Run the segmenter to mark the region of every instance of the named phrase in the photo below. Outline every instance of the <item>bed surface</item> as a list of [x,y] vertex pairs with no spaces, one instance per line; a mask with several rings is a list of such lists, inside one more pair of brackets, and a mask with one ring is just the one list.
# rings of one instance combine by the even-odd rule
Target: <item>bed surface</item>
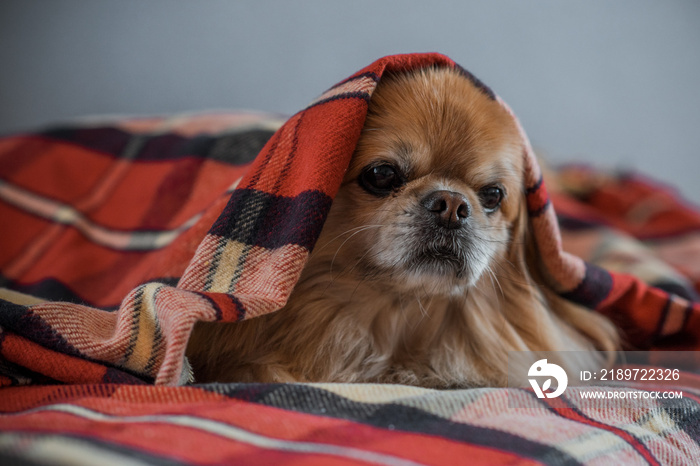
[[[335,86],[291,118],[247,112],[217,112],[149,118],[123,118],[75,123],[0,139],[0,462],[11,464],[279,464],[283,463],[324,464],[691,464],[700,454],[700,385],[693,364],[674,385],[632,384],[629,391],[683,390],[683,399],[630,398],[618,400],[583,399],[575,386],[556,399],[539,399],[526,388],[482,388],[442,391],[390,385],[334,384],[192,384],[184,350],[195,321],[236,321],[275,311],[284,304],[318,235],[361,130],[368,101],[381,73],[430,65],[457,66],[437,53],[383,58]],[[539,169],[533,161],[527,188],[529,212],[542,237],[559,238],[562,248],[543,260],[546,268],[562,262],[580,264],[581,276],[551,274],[556,281],[575,284],[561,294],[617,319],[631,344],[652,351],[671,350],[696,351],[700,344],[699,269],[700,213],[669,189],[636,174],[610,174],[579,166],[559,169],[548,191],[537,177]]]

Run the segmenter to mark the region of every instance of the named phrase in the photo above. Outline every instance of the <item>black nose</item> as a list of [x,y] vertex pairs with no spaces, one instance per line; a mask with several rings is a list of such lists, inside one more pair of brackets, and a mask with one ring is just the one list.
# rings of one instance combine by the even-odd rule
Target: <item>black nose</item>
[[435,220],[438,225],[444,228],[453,229],[459,228],[463,225],[470,214],[470,204],[465,196],[455,192],[443,190],[438,190],[429,194],[421,200],[421,205],[433,215]]

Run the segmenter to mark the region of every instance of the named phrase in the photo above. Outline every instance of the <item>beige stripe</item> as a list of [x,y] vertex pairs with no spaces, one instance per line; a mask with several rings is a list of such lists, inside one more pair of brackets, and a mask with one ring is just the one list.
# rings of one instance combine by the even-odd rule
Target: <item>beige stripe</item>
[[661,336],[667,336],[675,334],[681,331],[685,319],[687,307],[691,304],[686,300],[675,295],[672,299],[665,321],[662,325]]
[[45,300],[37,297],[21,293],[5,288],[0,288],[0,298],[13,303],[25,306],[30,306],[41,303],[45,302]]
[[[636,453],[627,442],[620,437],[609,432],[603,429],[595,429],[591,428],[586,430],[584,434],[574,436],[567,440],[557,442],[557,447],[575,458],[581,462],[609,461],[614,464],[614,458],[624,457],[627,464],[635,464],[646,465],[647,463],[640,457]],[[532,439],[537,441],[537,436]]]
[[208,110],[204,112],[183,113],[168,117],[159,116],[147,117],[135,117],[131,115],[98,115],[74,119],[75,123],[84,127],[113,126],[130,133],[151,136],[169,133],[185,137],[190,137],[198,135],[212,135],[216,136],[252,130],[267,130],[276,131],[284,122],[286,118],[282,116],[272,115],[262,112],[249,111],[233,112],[226,110]]
[[53,411],[67,413],[97,422],[121,424],[126,423],[133,424],[154,424],[158,423],[194,429],[235,441],[255,446],[259,448],[295,453],[318,455],[329,455],[351,460],[375,464],[394,466],[415,466],[421,464],[410,460],[387,454],[374,452],[356,447],[351,447],[329,443],[308,442],[270,437],[244,429],[244,428],[208,419],[185,415],[164,415],[160,414],[139,416],[114,416],[94,411],[78,406],[63,404],[58,404],[25,411],[23,414],[37,412]]
[[66,227],[61,224],[52,224],[33,239],[31,243],[16,257],[10,263],[6,265],[3,274],[8,278],[13,279],[22,276],[26,271],[57,239]]
[[246,319],[277,310],[285,304],[298,279],[309,253],[307,249],[295,244],[288,244],[273,250],[258,246],[251,247],[246,251],[245,262],[239,266],[237,281],[231,284],[230,292],[239,295],[241,303],[246,307]]
[[143,291],[140,309],[136,311],[138,313],[137,332],[136,340],[133,347],[133,351],[128,360],[124,362],[124,367],[135,371],[141,373],[145,372],[145,368],[152,354],[152,350],[155,338],[156,322],[156,297],[158,290],[164,286],[157,283],[150,283],[144,286]]
[[312,101],[309,105],[313,105],[323,100],[331,98],[339,95],[356,92],[363,92],[368,93],[375,88],[377,84],[374,79],[365,76],[357,79],[354,79],[328,91]]
[[[108,168],[106,175],[101,178],[94,186],[93,191],[86,197],[75,203],[76,208],[81,210],[87,212],[102,204],[113,191],[132,166],[132,162],[131,157],[124,159],[119,159]],[[127,144],[127,150],[134,155],[140,151],[142,140],[131,138]]]
[[245,114],[208,114],[194,115],[190,114],[178,115],[168,120],[159,129],[159,133],[171,133],[186,137],[191,137],[204,134],[220,137],[256,130],[278,131],[287,118],[273,118],[268,115],[251,113]]
[[213,277],[211,287],[206,291],[215,292],[228,293],[234,275],[244,254],[249,247],[242,243],[235,241],[222,238],[221,241],[225,241],[225,245],[220,249],[216,248],[221,254],[216,270]]
[[559,293],[571,291],[577,287],[585,277],[585,264],[582,259],[563,251],[559,229],[554,210],[549,208],[541,215],[531,220],[541,259],[547,269],[541,270],[547,274],[548,281]]
[[[123,250],[141,250],[162,248],[170,244],[183,232],[195,224],[202,217],[201,213],[196,214],[175,229],[155,232],[137,231],[119,231],[103,227],[87,219],[81,212],[70,206],[51,199],[45,198],[4,182],[0,180],[0,198],[17,207],[33,214],[58,223],[59,232],[63,230],[63,225],[72,226],[93,242],[111,248]],[[48,241],[53,241],[56,233],[50,234],[42,233],[41,245]],[[41,247],[33,245],[29,247],[35,249]],[[25,256],[32,256],[28,251]],[[18,276],[14,272],[12,276]]]
[[145,466],[149,464],[136,459],[126,450],[124,455],[85,441],[64,435],[43,435],[20,433],[5,433],[0,438],[0,451],[5,451],[11,455],[17,455],[17,459],[21,458],[42,464],[73,466],[91,466],[95,465],[108,466]]
[[385,403],[396,402],[403,399],[412,398],[433,394],[439,394],[444,393],[437,390],[404,385],[380,384],[364,384],[360,383],[346,384],[328,384],[322,383],[308,385],[322,389],[353,401],[367,403]]

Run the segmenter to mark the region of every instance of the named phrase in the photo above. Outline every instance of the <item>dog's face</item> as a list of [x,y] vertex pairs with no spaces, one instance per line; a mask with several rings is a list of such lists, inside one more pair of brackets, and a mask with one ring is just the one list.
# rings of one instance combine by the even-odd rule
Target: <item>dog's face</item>
[[[606,319],[564,301],[545,286],[539,275],[534,237],[528,233],[523,180],[523,141],[516,123],[505,108],[456,71],[431,69],[382,79],[371,100],[367,120],[349,167],[310,259],[283,310],[235,325],[236,336],[221,332],[218,337],[230,358],[218,358],[209,380],[361,382],[407,383],[429,387],[500,386],[507,384],[508,351],[544,351],[618,347],[616,332]],[[200,337],[201,345],[213,346],[205,332]],[[231,378],[216,379],[217,370]]]
[[444,69],[430,69],[411,74],[393,76],[381,82],[371,100],[367,120],[359,143],[326,225],[319,246],[334,251],[332,272],[358,274],[362,280],[378,280],[388,289],[444,295],[461,293],[491,274],[498,274],[508,267],[508,254],[514,243],[519,241],[519,226],[524,220],[521,140],[516,125],[505,109],[456,71]]

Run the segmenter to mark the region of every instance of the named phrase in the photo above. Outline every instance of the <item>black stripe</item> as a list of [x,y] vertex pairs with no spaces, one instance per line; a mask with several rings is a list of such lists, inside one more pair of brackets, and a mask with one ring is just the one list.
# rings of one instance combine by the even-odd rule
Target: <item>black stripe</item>
[[142,312],[141,309],[143,304],[143,300],[145,288],[146,285],[142,285],[136,289],[133,301],[133,310],[128,314],[131,316],[130,337],[127,347],[121,359],[120,365],[125,365],[133,353],[134,349],[139,333],[138,329],[140,317]]
[[195,291],[194,293],[206,300],[213,309],[214,307],[215,313],[215,317],[217,321],[221,320],[222,318],[222,313],[221,309],[217,303],[210,297],[209,297],[207,293]]
[[663,337],[662,332],[663,327],[668,317],[669,312],[671,304],[670,297],[667,297],[664,305],[662,309],[660,317],[653,335],[652,336],[652,344],[656,343],[660,337]]
[[[534,210],[530,210],[528,207],[528,215],[533,218],[542,215],[547,209],[551,204],[551,200],[548,195],[543,205]],[[533,186],[526,188],[526,194],[528,197],[534,194],[542,188],[543,182],[543,176],[541,175],[537,182]]]
[[327,92],[330,90],[337,88],[349,82],[360,79],[364,77],[368,77],[377,82],[381,79],[376,73],[372,72],[364,72],[350,77],[336,84],[326,91]]
[[290,124],[291,118],[274,134],[269,142],[269,145],[263,157],[259,160],[253,166],[256,170],[251,176],[247,186],[239,186],[239,188],[250,188],[256,185],[270,161],[276,153],[283,134],[287,131]]
[[[142,380],[153,382],[149,378],[123,368],[113,369],[105,363],[83,355],[52,327],[31,312],[29,308],[0,299],[0,326],[16,334],[26,338],[48,349],[92,362],[107,367],[107,373],[103,379],[104,382],[115,381],[115,383],[143,383]],[[51,379],[41,373],[34,376],[28,375],[37,382],[51,383]]]
[[[145,367],[144,366],[143,372],[147,374],[151,373],[156,362],[156,359],[160,351],[166,343],[163,336],[158,313],[154,313],[154,322],[155,326],[152,346],[150,350],[150,356]],[[163,287],[159,287],[155,290],[154,297],[154,302],[157,298],[157,296]]]
[[637,239],[643,241],[658,241],[673,240],[680,237],[694,233],[700,232],[700,228],[694,225],[679,227],[671,231],[656,233],[641,232],[636,235]]
[[53,385],[60,383],[55,380],[47,376],[6,360],[2,356],[2,348],[7,332],[0,331],[0,375],[9,378],[11,387],[25,384],[27,380],[32,384]]
[[530,187],[526,188],[526,194],[529,195],[534,193],[541,188],[541,187],[543,183],[543,175],[540,175],[540,177],[534,185]]
[[229,282],[229,284],[226,290],[226,294],[231,294],[235,293],[235,287],[237,283],[241,277],[243,273],[248,256],[252,248],[251,244],[245,244],[238,258],[234,272]]
[[282,197],[251,189],[237,189],[233,194],[228,204],[213,226],[209,233],[246,244],[273,249],[289,244],[296,244],[311,250],[319,235],[332,202],[331,197],[317,190],[305,191],[294,197]]
[[229,294],[228,296],[233,303],[236,308],[236,311],[237,321],[241,321],[245,318],[246,314],[246,310],[242,303],[240,301],[235,295]]
[[116,158],[122,155],[133,135],[122,130],[112,127],[105,127],[85,128],[69,126],[59,126],[44,131],[38,134],[38,136],[51,139],[62,142],[75,144],[88,149],[112,156]]
[[689,397],[684,396],[683,398],[666,399],[662,398],[656,400],[663,408],[666,412],[669,418],[673,419],[673,425],[684,432],[696,445],[700,445],[700,406],[697,401]]
[[348,399],[319,388],[300,384],[209,384],[196,387],[234,398],[293,411],[334,418],[344,419],[380,428],[438,436],[460,442],[492,448],[500,451],[513,453],[518,456],[539,460],[546,459],[549,464],[578,465],[577,461],[565,452],[551,446],[528,440],[522,437],[495,429],[474,426],[451,421],[417,408],[394,403],[363,403]]
[[465,77],[478,89],[492,100],[496,101],[496,96],[494,92],[486,85],[474,75],[470,72],[464,68],[457,64],[455,64],[455,69],[457,70]]
[[[143,451],[134,446],[128,446],[125,444],[118,444],[97,438],[96,436],[85,436],[73,433],[40,432],[34,431],[30,433],[22,431],[13,432],[11,429],[5,432],[10,433],[18,434],[24,439],[67,439],[62,442],[66,445],[70,445],[69,439],[75,439],[106,452],[119,455],[123,460],[136,460],[145,464],[163,466],[172,466],[188,464],[175,459],[156,455],[151,452]],[[30,466],[41,464],[48,464],[43,462],[37,463],[20,456],[18,451],[16,456],[10,455],[11,451],[0,452],[0,464]],[[139,426],[133,426],[132,429],[137,432],[139,431]],[[82,450],[77,446],[77,454]],[[31,451],[31,443],[29,443],[29,451]],[[173,456],[176,452],[172,452]]]
[[[257,155],[274,133],[271,129],[249,129],[214,135],[199,135],[192,137],[185,137],[171,133],[155,135],[138,135],[144,139],[137,155],[128,158],[139,161],[156,161],[175,160],[187,157],[193,157],[214,160],[234,165],[242,165],[250,163]],[[125,148],[134,135],[113,127],[78,128],[72,127],[59,127],[38,133],[39,136],[73,144],[117,158],[122,157]]]
[[356,98],[369,102],[370,96],[367,92],[361,91],[352,92],[340,94],[318,101],[308,106],[305,110],[333,101],[340,100]]
[[[52,277],[46,278],[34,283],[26,284],[22,284],[3,277],[3,281],[7,283],[3,286],[13,290],[49,301],[68,302],[96,307],[80,297],[78,293],[58,280]],[[111,309],[103,309],[106,310],[113,310]]]
[[2,299],[0,299],[0,327],[7,329],[14,333],[24,337],[46,348],[70,355],[81,357],[79,351],[65,340],[57,331],[32,312],[27,306],[18,305]]
[[551,200],[548,198],[544,204],[538,208],[534,210],[528,210],[528,216],[532,218],[535,218],[541,215],[549,208],[551,204]]
[[227,243],[219,238],[216,238],[216,246],[214,251],[212,255],[211,263],[207,262],[208,267],[207,272],[204,283],[204,290],[210,290],[213,284],[214,277],[218,268],[220,262],[222,258],[225,247]]
[[573,231],[584,231],[608,226],[607,224],[588,218],[586,219],[563,215],[557,212],[557,218],[559,226],[564,230]]
[[0,465],[25,466],[46,466],[46,463],[32,460],[28,458],[19,456],[21,451],[11,450],[0,450]]
[[[122,368],[116,368],[107,366],[106,371],[101,381],[102,384],[118,384],[141,385],[152,385],[155,381],[155,379],[144,374],[134,374]],[[105,362],[96,361],[98,364],[105,365]]]
[[[205,136],[199,136],[193,139],[204,146],[210,145],[210,147],[204,147],[194,153],[206,154],[207,159],[215,160],[235,165],[240,165],[249,163],[254,160],[264,146],[276,131],[263,129],[253,129],[229,134],[225,134],[214,138]],[[190,151],[195,151],[193,147]]]
[[[4,287],[48,301],[59,302],[68,302],[87,306],[107,311],[114,311],[119,308],[121,301],[105,306],[98,306],[80,295],[79,291],[73,289],[56,278],[50,277],[46,278],[34,283],[24,284],[10,280],[0,275],[0,282],[4,283]],[[168,286],[176,286],[178,282],[178,278],[170,277],[156,278],[140,283],[135,284],[133,288],[148,283],[156,282]]]
[[[242,303],[238,300],[236,296],[232,294],[226,294],[226,295],[233,305],[235,309],[236,321],[240,321],[244,319],[246,311]],[[223,313],[220,307],[207,293],[201,292],[195,292],[195,293],[208,301],[211,306],[215,309],[215,315],[216,321],[221,321],[223,317]]]
[[607,297],[612,289],[613,282],[611,274],[604,269],[586,262],[585,276],[583,280],[574,290],[561,294],[562,297],[580,304],[591,309],[596,309],[599,304]]
[[[528,389],[523,389],[522,391],[538,402],[544,408],[551,413],[556,416],[587,427],[603,430],[614,435],[626,443],[643,459],[642,450],[650,457],[656,458],[653,452],[650,451],[646,444],[629,430],[606,423],[595,419],[587,415],[582,411],[568,399],[564,396],[559,398],[560,402],[566,405],[566,409],[570,409],[582,418],[587,420],[589,423],[578,421],[562,414],[559,410],[555,409],[547,403],[545,399],[536,398],[536,395]],[[620,435],[627,434],[635,440],[634,444]]]
[[650,285],[663,291],[671,295],[676,295],[692,302],[700,302],[700,295],[691,287],[678,282],[664,281],[664,278],[659,280],[651,280]]
[[688,322],[690,318],[693,313],[694,307],[694,303],[689,303],[684,312],[684,316],[683,321],[681,327],[681,332],[685,332]]

